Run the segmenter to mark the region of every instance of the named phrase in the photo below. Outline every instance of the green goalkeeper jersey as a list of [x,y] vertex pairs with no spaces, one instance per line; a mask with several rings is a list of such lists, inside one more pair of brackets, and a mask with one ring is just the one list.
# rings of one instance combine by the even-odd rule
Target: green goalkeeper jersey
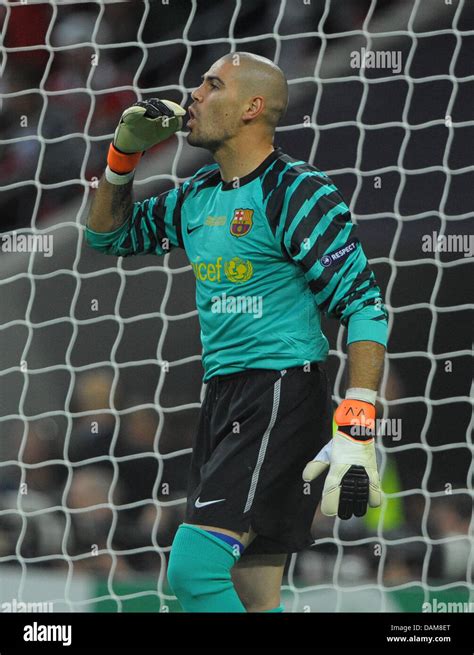
[[201,329],[205,381],[217,374],[229,374],[251,368],[280,369],[326,359],[329,345],[321,329],[321,312],[338,318],[348,329],[348,343],[367,339],[386,345],[387,333],[387,314],[380,291],[357,236],[357,227],[351,220],[350,211],[330,178],[310,164],[290,157],[277,148],[249,175],[231,182],[223,182],[217,164],[206,166],[177,188],[134,204],[131,218],[113,232],[98,233],[86,228],[87,242],[99,251],[116,256],[139,254],[164,254],[174,247],[184,248],[196,277],[196,300]]

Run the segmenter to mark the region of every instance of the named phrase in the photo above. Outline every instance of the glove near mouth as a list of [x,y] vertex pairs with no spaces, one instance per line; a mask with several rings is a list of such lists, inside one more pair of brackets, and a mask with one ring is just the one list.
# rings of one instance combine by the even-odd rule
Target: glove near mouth
[[137,166],[143,152],[165,140],[181,128],[185,111],[181,106],[171,101],[154,98],[147,100],[139,101],[124,111],[116,129],[113,142],[110,146],[107,161],[109,168],[114,172],[120,174],[130,173]]

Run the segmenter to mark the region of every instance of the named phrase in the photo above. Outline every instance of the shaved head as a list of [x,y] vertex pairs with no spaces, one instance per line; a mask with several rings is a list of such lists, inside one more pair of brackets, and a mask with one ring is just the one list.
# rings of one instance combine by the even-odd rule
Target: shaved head
[[220,61],[230,62],[234,66],[236,80],[238,84],[241,97],[262,96],[265,102],[265,107],[262,117],[273,131],[284,115],[288,104],[288,85],[283,71],[269,59],[262,56],[244,52],[236,52],[223,56]]
[[275,130],[286,110],[288,102],[288,85],[284,74],[280,68],[270,60],[261,56],[244,52],[228,53],[213,63],[201,77],[202,83],[191,95],[194,103],[189,107],[190,119],[187,124],[190,130],[187,138],[190,145],[204,147],[214,153],[231,144],[241,143],[245,140],[254,147],[257,142],[272,143]]

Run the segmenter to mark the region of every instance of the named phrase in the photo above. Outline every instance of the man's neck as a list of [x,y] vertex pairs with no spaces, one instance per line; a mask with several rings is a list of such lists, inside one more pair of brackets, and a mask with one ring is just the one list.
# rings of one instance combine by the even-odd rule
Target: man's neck
[[221,148],[213,153],[214,158],[219,167],[223,181],[229,182],[235,179],[244,177],[253,171],[274,151],[274,147],[272,143],[265,142],[257,146],[246,143],[234,144],[226,144]]

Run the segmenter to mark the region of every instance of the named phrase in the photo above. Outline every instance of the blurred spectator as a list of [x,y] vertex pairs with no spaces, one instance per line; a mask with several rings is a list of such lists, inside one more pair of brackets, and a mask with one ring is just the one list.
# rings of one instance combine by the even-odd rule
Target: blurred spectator
[[[78,462],[93,458],[102,457],[101,465],[110,468],[108,457],[111,453],[112,442],[116,425],[116,421],[111,409],[113,374],[109,369],[96,369],[78,375],[72,403],[74,413],[86,413],[74,419],[69,445],[68,454],[71,462]],[[120,398],[120,392],[116,390],[113,400],[116,408]]]
[[[113,483],[113,475],[101,468],[90,466],[75,471],[66,501],[66,507],[71,510],[72,529],[68,537],[68,551],[70,555],[76,556],[81,555],[86,556],[75,561],[75,567],[92,572],[103,577],[108,576],[112,565],[112,558],[110,554],[101,553],[102,550],[114,550],[120,546],[120,536],[121,530],[127,530],[117,513],[114,520],[114,506],[120,503],[121,488],[117,482]],[[120,577],[129,573],[129,568],[124,558],[117,558],[114,576]]]
[[[24,486],[23,494],[35,491],[48,494],[57,499],[57,494],[60,486],[63,482],[66,474],[66,467],[57,461],[63,460],[57,425],[53,418],[30,421],[19,422],[10,425],[6,434],[2,432],[2,460],[17,461],[18,464],[5,467],[0,478],[0,490],[11,490],[18,494],[21,482]],[[48,463],[53,460],[57,460],[55,464]],[[21,474],[23,468],[23,479]]]
[[[168,499],[169,504],[146,504],[141,511],[134,524],[134,534],[130,536],[129,545],[139,549],[146,548],[146,552],[141,552],[131,560],[134,567],[139,570],[156,571],[160,569],[169,556],[169,551],[175,534],[180,524],[184,521],[185,509],[185,497],[183,493],[174,495]],[[163,549],[167,549],[161,558],[156,556]]]
[[437,546],[440,552],[441,564],[441,577],[445,582],[464,581],[469,581],[474,573],[474,560],[473,515],[472,511],[473,507],[472,496],[456,494],[434,499],[430,514],[430,524],[433,532],[434,538],[443,539],[442,543]]
[[122,458],[119,463],[120,480],[124,487],[125,502],[132,503],[142,500],[156,498],[160,493],[158,474],[159,470],[157,455],[155,449],[155,436],[157,435],[158,419],[156,412],[151,409],[144,409],[135,411],[122,417],[119,442],[116,454]]
[[0,511],[10,510],[5,514],[0,514],[0,556],[18,556],[34,558],[46,557],[42,562],[43,566],[56,566],[61,565],[60,557],[53,559],[47,559],[52,555],[63,556],[62,544],[65,526],[63,511],[50,510],[56,503],[47,495],[30,489],[27,493],[23,493],[19,490],[0,494]]

